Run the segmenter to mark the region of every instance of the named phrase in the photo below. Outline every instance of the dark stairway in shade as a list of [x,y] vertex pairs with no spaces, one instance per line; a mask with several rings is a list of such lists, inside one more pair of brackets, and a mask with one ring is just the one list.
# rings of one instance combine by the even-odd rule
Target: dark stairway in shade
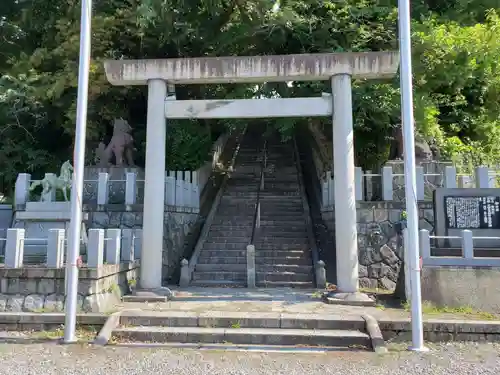
[[[264,188],[260,193],[261,207],[261,226],[255,237],[256,259],[256,283],[258,287],[314,287],[311,251],[308,238],[293,141],[282,143],[278,133],[267,137],[267,164]],[[234,170],[228,180],[207,237],[204,242],[193,274],[191,285],[200,286],[225,286],[246,287],[246,248],[251,238],[261,167],[259,151],[264,141],[262,127],[249,127],[242,139],[235,162]]]

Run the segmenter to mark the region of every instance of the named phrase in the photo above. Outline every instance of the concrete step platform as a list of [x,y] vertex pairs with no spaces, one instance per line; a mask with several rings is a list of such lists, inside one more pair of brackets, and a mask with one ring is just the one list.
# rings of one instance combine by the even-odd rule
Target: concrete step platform
[[270,288],[286,288],[305,289],[309,289],[314,287],[314,283],[311,281],[272,281],[256,280],[256,283],[257,287]]
[[222,343],[238,345],[254,345],[309,346],[345,347],[358,347],[371,348],[371,341],[369,335],[359,331],[337,330],[277,329],[243,328],[213,328],[191,327],[122,327],[113,331],[113,338],[121,340],[160,343],[164,342],[189,343]]
[[115,341],[164,343],[184,343],[242,345],[258,345],[332,347],[371,349],[373,341],[367,331],[367,324],[361,316],[353,315],[313,314],[301,314],[273,312],[206,311],[137,310],[122,312],[117,327],[113,329],[112,336]]
[[156,326],[179,327],[195,327],[232,328],[237,325],[241,328],[265,328],[335,330],[356,330],[365,331],[365,321],[361,316],[348,314],[321,314],[299,313],[264,312],[216,311],[209,311],[143,310],[135,311],[123,311],[120,317],[120,324],[127,326]]

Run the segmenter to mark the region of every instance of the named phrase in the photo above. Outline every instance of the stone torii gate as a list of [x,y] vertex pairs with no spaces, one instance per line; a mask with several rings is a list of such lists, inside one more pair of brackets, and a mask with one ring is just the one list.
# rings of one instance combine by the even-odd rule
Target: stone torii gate
[[[333,133],[335,213],[338,291],[350,294],[358,291],[358,262],[353,135],[352,94],[351,79],[376,79],[393,77],[399,68],[399,52],[365,52],[243,57],[215,57],[139,60],[117,60],[105,62],[106,77],[112,85],[148,85],[148,93],[144,208],[140,282],[143,289],[161,288],[164,219],[165,169],[167,118],[174,119],[203,118],[208,119],[333,116]],[[252,83],[302,81],[319,81],[331,80],[332,96],[321,97],[227,100],[177,100],[169,94],[167,86],[179,84]]]

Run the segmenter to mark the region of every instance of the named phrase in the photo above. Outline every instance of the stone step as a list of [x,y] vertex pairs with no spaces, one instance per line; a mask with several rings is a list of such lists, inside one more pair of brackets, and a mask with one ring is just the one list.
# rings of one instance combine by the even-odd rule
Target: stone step
[[[266,257],[256,256],[256,263],[264,266],[281,265],[300,266],[298,265],[307,266],[312,265],[312,258],[308,255],[309,256],[302,255],[304,256],[300,256],[276,257]],[[199,256],[197,265],[204,264],[246,264],[247,261],[246,254],[239,256],[235,256],[231,253],[230,255],[223,255],[219,254],[218,256],[205,256],[204,251]]]
[[200,272],[195,270],[193,273],[193,280],[197,281],[202,280],[214,280],[223,282],[230,281],[235,281],[246,282],[247,275],[246,271],[242,272],[221,271],[213,272]]
[[256,259],[263,258],[285,258],[289,256],[292,257],[310,257],[311,253],[309,249],[298,249],[300,250],[294,249],[265,249],[261,247],[256,246]]
[[206,242],[211,243],[217,243],[226,244],[224,243],[237,244],[244,243],[246,246],[249,242],[249,236],[236,236],[232,235],[226,236],[219,236],[209,235]]
[[259,263],[257,270],[258,273],[287,273],[304,274],[311,277],[313,269],[312,262],[308,265],[300,265],[290,264],[288,262],[280,264],[279,263],[263,264]]
[[247,288],[247,284],[246,280],[235,280],[237,281],[231,280],[191,280],[190,286],[202,288]]
[[222,242],[224,243],[218,242],[213,242],[208,241],[204,242],[202,250],[216,250],[220,251],[237,250],[246,250],[246,246],[248,245],[248,241],[246,242],[236,243]]
[[246,246],[245,249],[205,249],[205,248],[201,250],[200,254],[200,258],[226,257],[246,257]]
[[250,230],[253,228],[251,224],[249,225],[241,225],[237,224],[233,225],[229,224],[228,225],[220,224],[213,224],[210,226],[210,230],[217,231],[233,231],[231,230],[240,231]]
[[261,202],[261,215],[264,216],[269,217],[268,221],[269,220],[275,219],[277,214],[281,215],[289,219],[292,218],[302,218],[304,214],[303,205],[298,205],[292,206],[288,208],[277,208],[267,205],[266,202]]
[[253,230],[250,226],[248,229],[242,230],[233,229],[219,230],[210,228],[209,235],[210,238],[219,237],[233,237],[231,236],[240,237],[244,237],[249,239]]
[[257,238],[257,242],[256,246],[263,248],[267,248],[270,246],[275,246],[275,245],[279,246],[283,245],[287,246],[298,245],[306,245],[309,243],[307,237],[303,235],[295,235],[288,237],[280,234],[279,237],[275,236],[275,237],[259,235]]
[[259,287],[274,288],[278,288],[283,287],[288,288],[309,289],[314,287],[314,283],[312,281],[306,282],[289,281],[285,282],[281,281],[257,281],[256,279],[256,286]]
[[256,281],[264,283],[268,281],[273,282],[312,282],[313,277],[311,273],[282,272],[262,272],[257,268],[256,277]]
[[113,338],[119,340],[162,343],[190,343],[244,345],[312,346],[341,347],[346,348],[355,346],[359,347],[370,348],[371,342],[369,335],[360,331],[340,330],[312,330],[304,329],[258,328],[218,328],[196,327],[169,327],[165,326],[145,327],[137,326],[133,327],[121,327],[113,331]]
[[303,243],[303,240],[307,240],[307,233],[305,229],[294,231],[289,230],[285,228],[277,228],[271,230],[261,226],[261,230],[258,234],[258,242],[273,242],[277,239],[285,239],[298,240],[292,243]]
[[312,266],[312,258],[308,253],[307,255],[297,256],[279,257],[269,256],[271,257],[256,256],[256,261],[255,259],[257,265],[270,266],[278,265],[278,266],[282,265],[291,266]]
[[246,263],[246,258],[245,261],[239,264],[229,264],[225,263],[211,264],[202,264],[198,263],[195,267],[195,272],[247,272]]
[[200,265],[213,265],[218,264],[216,265],[229,264],[242,264],[246,265],[247,260],[246,259],[246,255],[240,256],[236,256],[230,255],[228,256],[218,253],[218,256],[205,256],[204,252],[201,252],[196,267]]
[[300,219],[288,220],[262,220],[261,218],[261,226],[287,226],[285,227],[304,225],[304,221],[303,219],[299,220]]
[[264,315],[260,312],[218,311],[203,311],[195,312],[191,311],[159,310],[137,310],[135,311],[124,311],[120,316],[120,325],[130,327],[137,326],[196,327],[231,328],[238,324],[240,328],[267,328],[331,330],[356,330],[364,332],[366,328],[365,320],[361,316],[345,314],[313,314],[268,312]]
[[217,218],[219,217],[214,218],[213,222],[214,223],[212,224],[229,226],[238,225],[252,226],[253,224],[253,216],[248,218],[242,219],[232,219],[221,217],[223,218]]

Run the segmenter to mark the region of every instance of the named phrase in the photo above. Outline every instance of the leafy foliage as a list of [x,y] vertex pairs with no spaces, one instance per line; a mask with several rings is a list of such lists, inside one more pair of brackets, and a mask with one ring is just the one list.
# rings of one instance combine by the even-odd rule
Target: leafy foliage
[[[272,2],[261,0],[104,0],[95,3],[92,22],[92,52],[89,93],[88,136],[89,151],[102,139],[110,138],[112,118],[120,116],[127,118],[133,126],[139,156],[143,155],[145,135],[146,90],[142,87],[112,87],[105,79],[102,63],[103,59],[278,54],[353,51],[371,51],[397,49],[397,5],[395,0],[343,0],[339,1],[279,0]],[[418,131],[424,136],[435,139],[445,155],[467,165],[473,163],[497,164],[500,152],[497,140],[499,135],[500,51],[498,0],[412,0],[415,96],[415,112]],[[0,4],[0,174],[10,187],[18,171],[29,171],[37,175],[56,168],[71,155],[75,120],[79,32],[80,0],[3,0]],[[393,126],[400,124],[399,79],[388,82],[353,82],[356,154],[358,164],[366,168],[376,168],[386,161]],[[173,169],[195,168],[205,160],[211,143],[223,129],[237,126],[244,121],[189,121],[176,124],[169,122],[167,166]],[[249,98],[257,96],[311,96],[330,91],[328,82],[295,82],[291,84],[177,86],[177,98]],[[271,122],[287,138],[304,119],[282,119]],[[330,119],[319,121],[325,131],[331,130]]]

